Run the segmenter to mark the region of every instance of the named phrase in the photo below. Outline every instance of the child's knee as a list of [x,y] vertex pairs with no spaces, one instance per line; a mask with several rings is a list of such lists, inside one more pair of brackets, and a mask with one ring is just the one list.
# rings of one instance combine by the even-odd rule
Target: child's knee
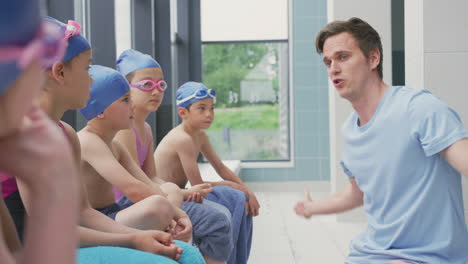
[[228,214],[219,210],[214,210],[210,211],[210,218],[214,225],[216,221],[216,223],[219,227],[219,230],[227,234],[231,234],[232,233],[231,226],[231,220],[229,211],[226,208],[226,210]]
[[145,209],[145,216],[150,217],[154,219],[158,219],[158,223],[159,221],[162,226],[168,226],[173,218],[175,213],[172,205],[167,199],[162,196],[158,195],[154,195],[147,198],[148,202],[147,201],[147,206]]
[[[231,219],[224,213],[218,210],[209,210],[206,214],[205,218],[206,224],[201,226],[209,226],[206,235],[200,238],[202,240],[200,246],[201,251],[211,258],[221,261],[227,260],[233,249],[234,245],[232,234]],[[213,250],[213,252],[209,251]]]

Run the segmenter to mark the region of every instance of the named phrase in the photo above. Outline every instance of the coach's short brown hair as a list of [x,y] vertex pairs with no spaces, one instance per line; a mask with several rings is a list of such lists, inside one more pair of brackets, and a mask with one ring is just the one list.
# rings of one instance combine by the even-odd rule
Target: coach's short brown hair
[[378,49],[380,53],[380,61],[377,70],[380,78],[383,78],[383,54],[381,40],[379,35],[375,29],[366,22],[359,18],[353,17],[346,21],[334,21],[326,25],[317,35],[315,45],[316,45],[316,49],[319,54],[323,54],[323,47],[326,40],[330,37],[341,33],[346,32],[350,33],[356,40],[358,44],[360,49],[367,58],[371,50]]

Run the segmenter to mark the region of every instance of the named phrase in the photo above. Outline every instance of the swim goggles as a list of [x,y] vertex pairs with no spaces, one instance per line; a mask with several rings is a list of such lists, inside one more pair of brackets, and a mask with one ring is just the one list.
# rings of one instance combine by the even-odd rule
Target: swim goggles
[[155,89],[156,89],[161,92],[163,92],[167,89],[168,85],[167,84],[164,80],[160,80],[156,82],[152,80],[146,79],[148,80],[143,80],[136,83],[133,83],[129,85],[132,87],[137,88],[143,91],[152,91]]
[[65,33],[65,38],[60,26],[48,21],[43,21],[40,29],[36,37],[27,45],[23,47],[19,46],[14,46],[0,47],[0,62],[17,61],[18,69],[25,69],[33,60],[40,58],[40,62],[43,68],[48,68],[56,62],[61,60],[64,56],[67,45],[67,41],[69,37],[74,35],[79,34],[80,27],[78,23],[70,20]]
[[180,100],[176,100],[176,104],[179,105],[184,103],[194,98],[197,99],[203,99],[214,98],[212,99],[216,100],[216,94],[215,90],[211,89],[200,89],[196,91],[191,95],[185,98]]

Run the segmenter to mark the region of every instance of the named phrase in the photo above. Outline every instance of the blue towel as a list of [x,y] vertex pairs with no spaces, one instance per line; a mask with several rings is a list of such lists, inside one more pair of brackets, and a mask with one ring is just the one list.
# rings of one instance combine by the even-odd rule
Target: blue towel
[[203,258],[197,249],[184,242],[176,241],[177,244],[182,247],[183,253],[179,260],[175,261],[165,257],[145,252],[127,248],[119,247],[101,246],[97,247],[81,248],[77,251],[77,264],[130,264],[128,263],[136,264],[178,264],[176,263],[185,264],[206,264]]
[[228,261],[228,264],[246,264],[249,257],[252,239],[253,226],[252,217],[246,213],[245,203],[246,201],[246,197],[244,193],[238,190],[236,190],[227,186],[215,186],[210,194],[206,198],[206,199],[220,204],[226,207],[232,215],[231,224],[234,246],[234,248]]

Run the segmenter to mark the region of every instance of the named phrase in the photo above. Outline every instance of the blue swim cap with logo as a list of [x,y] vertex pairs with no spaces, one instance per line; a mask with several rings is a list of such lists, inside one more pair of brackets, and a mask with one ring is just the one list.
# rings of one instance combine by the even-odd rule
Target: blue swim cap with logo
[[212,98],[216,101],[216,94],[215,90],[207,88],[203,83],[190,81],[185,83],[177,89],[176,94],[176,103],[177,107],[181,107],[186,108],[190,105],[198,101],[206,99]]
[[130,91],[129,84],[123,75],[113,69],[98,65],[94,65],[90,67],[89,72],[94,81],[91,87],[90,97],[85,108],[78,111],[88,120],[91,120],[101,113],[111,104]]

